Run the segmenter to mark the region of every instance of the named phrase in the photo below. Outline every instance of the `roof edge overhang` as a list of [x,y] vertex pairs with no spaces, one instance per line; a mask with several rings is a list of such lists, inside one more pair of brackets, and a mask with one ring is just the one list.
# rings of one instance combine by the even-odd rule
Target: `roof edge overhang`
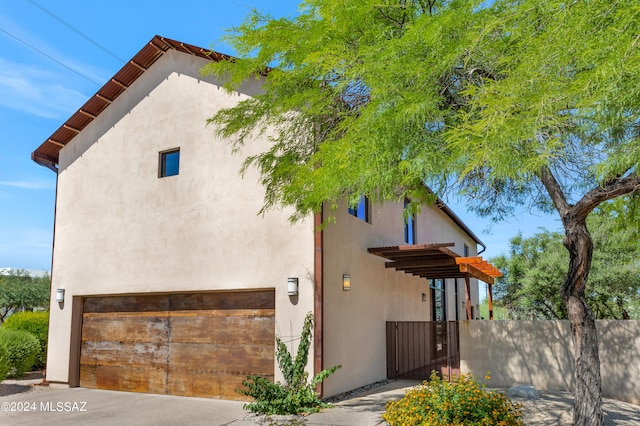
[[483,247],[482,251],[486,250],[486,246],[468,226],[464,223],[460,217],[455,214],[443,201],[437,198],[436,205],[438,207],[443,211],[462,229],[472,238],[475,242]]
[[57,174],[58,170],[57,165],[57,158],[53,158],[34,152],[31,155],[31,159],[38,164],[51,170]]
[[232,60],[231,56],[189,44],[156,35],[130,60],[92,96],[61,126],[34,151],[31,157],[33,161],[56,172],[59,161],[59,152],[65,146],[78,134],[104,111],[115,99],[121,95],[161,57],[169,50],[174,50],[196,56],[213,61]]

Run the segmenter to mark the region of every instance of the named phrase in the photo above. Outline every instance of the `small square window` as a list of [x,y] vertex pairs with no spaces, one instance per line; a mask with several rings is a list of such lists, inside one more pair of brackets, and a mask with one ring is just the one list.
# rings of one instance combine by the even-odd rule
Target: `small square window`
[[180,149],[172,149],[174,150],[165,151],[160,153],[159,177],[165,177],[177,175],[179,174],[180,153]]
[[360,198],[358,205],[353,207],[349,207],[348,210],[349,214],[358,218],[366,222],[370,222],[369,211],[369,201],[366,196],[362,195]]

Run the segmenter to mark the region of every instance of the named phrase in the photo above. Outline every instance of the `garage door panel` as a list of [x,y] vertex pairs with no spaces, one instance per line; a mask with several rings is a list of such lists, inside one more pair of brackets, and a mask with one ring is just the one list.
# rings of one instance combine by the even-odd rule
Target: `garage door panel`
[[[251,399],[236,392],[236,389],[242,388],[242,381],[247,377],[243,375],[224,372],[205,372],[194,376],[186,372],[172,372],[170,380],[168,384],[168,393],[174,395],[200,397],[210,397],[214,396],[218,398],[249,401]],[[273,375],[265,377],[273,381]]]
[[84,300],[83,313],[100,313],[133,312],[137,313],[148,312],[154,312],[169,311],[170,305],[170,299],[165,295],[145,295],[141,296],[128,296],[106,297],[89,297]]
[[84,301],[80,364],[80,386],[116,390],[234,399],[242,397],[235,392],[246,376],[255,374],[273,378],[275,351],[275,291],[262,291],[136,296],[88,297]]
[[264,309],[275,309],[275,292],[271,291],[245,291],[241,292],[234,292],[182,294],[176,294],[171,296],[171,311],[190,310],[201,310],[204,308],[212,310]]
[[220,311],[204,311],[198,316],[184,315],[183,311],[171,313],[172,342],[186,343],[213,342],[224,342],[232,344],[242,344],[247,343],[268,345],[274,343],[275,321],[274,311],[260,310],[248,311],[242,310],[233,315],[226,316],[220,315]]
[[80,373],[79,386],[87,388],[97,388],[96,372],[97,364],[88,364],[84,363],[86,364],[81,364]]
[[96,366],[96,388],[103,389],[133,392],[138,392],[162,394],[166,394],[167,382],[167,374],[164,368],[122,366]]
[[268,375],[273,373],[274,366],[273,359],[274,347],[259,345],[232,345],[197,343],[172,343],[170,353],[170,372],[177,370],[187,370],[197,374],[208,371],[238,372],[244,375],[253,374]]
[[154,342],[168,340],[169,324],[168,312],[162,316],[154,315],[149,315],[141,316],[137,314],[126,315],[84,314],[83,325],[82,340],[102,341],[106,340],[122,342]]
[[112,365],[127,365],[142,366],[146,365],[155,366],[166,366],[169,353],[169,346],[167,342],[138,342],[132,343],[112,341],[82,341],[80,364],[87,364]]

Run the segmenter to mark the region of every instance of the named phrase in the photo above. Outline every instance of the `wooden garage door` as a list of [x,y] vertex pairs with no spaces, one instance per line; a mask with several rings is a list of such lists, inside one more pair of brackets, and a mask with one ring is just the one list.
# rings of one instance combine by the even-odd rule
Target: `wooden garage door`
[[274,370],[275,332],[275,291],[240,292],[104,297],[89,297],[84,300],[80,365],[80,387],[165,394],[232,399],[243,399],[235,391],[247,375],[256,374],[273,379]]

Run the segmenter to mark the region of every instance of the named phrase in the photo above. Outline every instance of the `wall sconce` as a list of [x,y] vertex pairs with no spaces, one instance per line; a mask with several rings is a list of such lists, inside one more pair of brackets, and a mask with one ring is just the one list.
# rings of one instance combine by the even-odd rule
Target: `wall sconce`
[[64,303],[65,289],[59,288],[57,289],[56,290],[56,302],[59,303]]
[[422,293],[422,301],[425,302],[427,301],[427,297],[425,293]]
[[351,278],[349,274],[343,274],[342,279],[342,283],[343,291],[350,291],[351,289]]
[[298,295],[299,289],[298,278],[296,277],[290,277],[287,279],[288,285],[288,295],[290,296],[294,296]]

